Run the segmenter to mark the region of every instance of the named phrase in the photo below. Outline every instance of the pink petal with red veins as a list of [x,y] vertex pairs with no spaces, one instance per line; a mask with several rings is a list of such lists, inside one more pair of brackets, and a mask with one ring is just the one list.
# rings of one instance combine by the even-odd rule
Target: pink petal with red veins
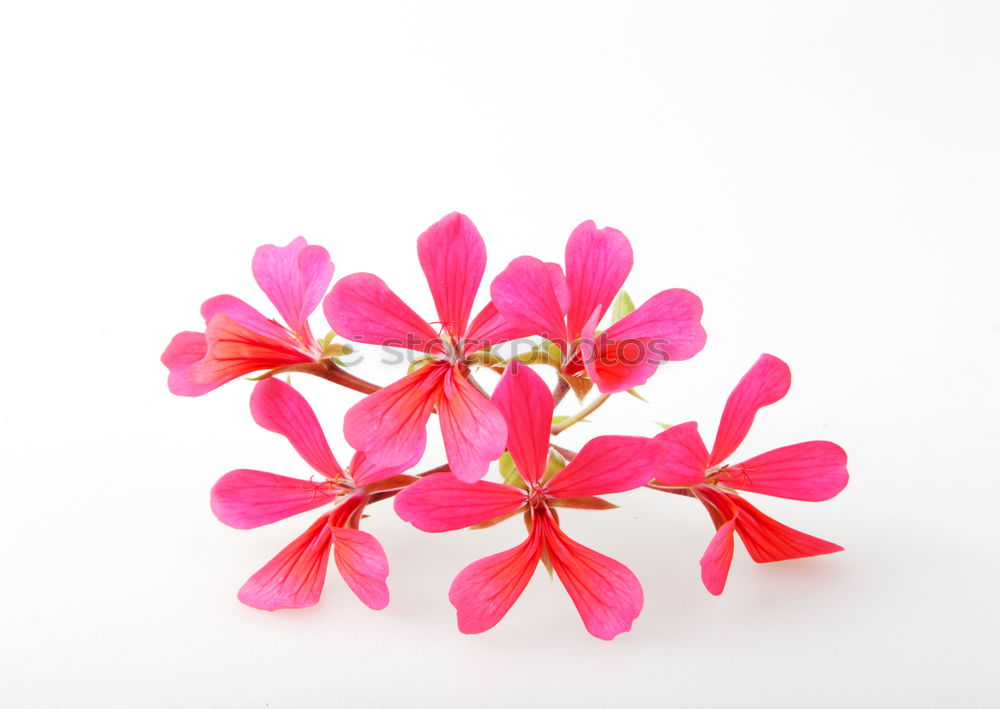
[[734,551],[734,533],[736,524],[736,520],[731,520],[720,526],[710,542],[700,561],[702,581],[708,591],[714,595],[720,595],[724,590]]
[[307,338],[312,338],[307,323],[308,317],[317,307],[330,284],[334,271],[334,266],[326,249],[316,245],[308,245],[304,237],[298,237],[285,246],[267,245],[257,248],[252,263],[252,269],[256,281],[292,330]]
[[523,491],[513,486],[484,481],[471,484],[462,482],[449,473],[436,473],[423,478],[406,488],[396,496],[394,503],[395,511],[400,518],[427,532],[444,532],[472,526],[515,511],[525,504],[527,498]]
[[422,458],[422,451],[417,453],[410,459],[401,464],[392,466],[378,465],[374,464],[364,453],[356,452],[350,463],[350,476],[358,487],[364,487],[397,475],[413,467]]
[[664,468],[667,452],[666,446],[654,439],[636,436],[605,435],[593,439],[586,443],[573,459],[549,481],[544,491],[548,496],[570,498],[614,493],[635,489],[648,483],[658,471]]
[[249,606],[270,611],[285,608],[300,608],[315,605],[318,601],[324,585],[332,538],[331,528],[328,524],[328,515],[323,515],[303,534],[286,547],[245,583],[238,593],[239,600]]
[[219,295],[207,300],[202,304],[200,312],[206,323],[210,322],[215,315],[224,315],[237,323],[244,328],[251,330],[264,338],[298,345],[294,339],[293,334],[286,328],[275,321],[266,317],[257,310],[240,299],[230,295]]
[[566,285],[558,266],[554,264],[547,264],[534,257],[525,256],[514,259],[491,283],[491,296],[501,316],[513,326],[528,334],[539,335],[557,343],[566,351],[568,347],[565,320],[565,301]]
[[380,610],[386,607],[389,601],[389,593],[386,581],[388,574],[388,563],[384,550],[374,536],[360,530],[337,527],[331,527],[334,540],[334,560],[344,580],[361,601],[370,608]]
[[335,459],[315,413],[303,396],[289,384],[276,378],[268,378],[257,383],[251,396],[250,407],[255,422],[265,429],[285,436],[303,459],[316,471],[330,478],[336,478],[344,473]]
[[740,511],[736,519],[738,533],[754,561],[760,563],[808,557],[842,551],[843,547],[798,531],[779,523],[761,512],[744,499],[734,495],[730,495],[731,500]]
[[706,334],[701,322],[703,307],[700,298],[693,293],[683,289],[669,289],[656,294],[634,311],[609,327],[603,334],[602,339],[606,342],[617,342],[643,339],[650,340],[647,356],[652,361],[689,359],[702,350],[706,341]]
[[671,427],[654,437],[666,446],[666,462],[662,469],[655,473],[655,480],[663,485],[672,486],[690,486],[704,483],[708,464],[709,454],[695,422],[685,422]]
[[525,542],[509,550],[480,559],[463,569],[454,580],[449,591],[449,600],[456,609],[459,631],[470,634],[483,632],[495,626],[505,615],[523,591],[537,567],[541,552],[541,534],[534,530]]
[[481,479],[487,471],[490,461],[498,459],[504,453],[507,437],[507,426],[501,413],[491,401],[487,399],[454,367],[450,367],[444,376],[442,392],[438,407],[438,412],[442,436],[450,470],[460,480],[471,483]]
[[598,229],[593,221],[586,221],[575,229],[568,240],[565,252],[566,278],[571,296],[571,306],[568,312],[568,333],[571,340],[577,338],[596,309],[599,313],[598,320],[606,313],[625,281],[633,265],[633,254],[628,240],[620,231],[610,228]]
[[206,356],[190,368],[189,373],[193,382],[206,385],[211,384],[215,386],[250,373],[301,363],[314,362],[314,357],[303,352],[297,343],[287,336],[281,339],[272,339],[242,325],[225,314],[216,314],[209,320],[205,334],[207,350]]
[[283,476],[261,471],[241,469],[232,471],[221,477],[211,490],[211,508],[216,517],[226,525],[239,529],[249,529],[261,526],[331,503],[341,491],[340,487],[328,482],[315,482]]
[[185,331],[174,336],[161,356],[161,361],[169,370],[168,387],[172,394],[184,396],[200,396],[216,388],[228,380],[221,380],[204,383],[195,383],[190,376],[190,368],[204,357],[207,350],[207,346],[204,333]]
[[491,401],[501,413],[507,424],[507,447],[523,479],[530,484],[540,481],[546,469],[548,458],[551,427],[554,404],[552,394],[541,378],[527,366],[515,360],[511,360],[493,395]]
[[573,601],[589,633],[601,639],[610,640],[620,633],[628,631],[643,607],[643,593],[639,582],[633,573],[621,563],[586,547],[567,537],[556,524],[546,519],[540,519],[535,523],[542,527],[546,546],[554,569]]
[[729,467],[720,473],[719,482],[727,487],[779,497],[807,501],[823,501],[836,496],[848,483],[847,455],[841,447],[829,441],[811,441],[787,446],[770,451]]
[[367,273],[356,273],[340,279],[323,302],[324,313],[331,327],[340,335],[355,342],[400,347],[427,352],[440,346],[440,339],[434,329],[408,306],[378,277]]
[[790,387],[791,377],[789,368],[783,361],[769,354],[763,354],[743,377],[730,395],[724,409],[710,459],[710,465],[715,466],[730,456],[744,439],[758,410],[783,398]]
[[441,324],[457,338],[465,334],[475,298],[485,269],[486,259],[486,247],[477,229],[468,217],[456,212],[446,216],[426,230],[417,240],[418,257],[431,291]]
[[365,453],[371,464],[381,466],[400,466],[422,454],[425,448],[427,421],[438,402],[447,365],[432,363],[377,391],[363,399],[348,410],[345,416],[344,429],[345,438],[354,449]]
[[490,301],[471,322],[468,328],[468,332],[462,343],[462,352],[467,355],[477,351],[487,349],[498,344],[522,337],[526,337],[534,333],[514,327],[500,315],[494,303]]

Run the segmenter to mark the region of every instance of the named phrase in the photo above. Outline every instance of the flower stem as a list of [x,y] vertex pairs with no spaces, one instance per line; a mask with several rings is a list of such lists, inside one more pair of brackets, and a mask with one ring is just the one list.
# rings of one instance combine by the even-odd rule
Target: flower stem
[[582,420],[595,411],[606,401],[610,398],[610,394],[603,394],[598,397],[590,404],[565,420],[552,426],[551,435],[557,435],[571,426]]
[[555,388],[553,390],[552,394],[554,401],[554,407],[559,405],[569,391],[570,390],[570,386],[568,382],[560,376]]
[[316,362],[296,364],[278,368],[270,371],[263,376],[267,377],[288,372],[301,372],[311,374],[364,394],[370,394],[382,388],[380,386],[351,374],[330,359],[324,359]]

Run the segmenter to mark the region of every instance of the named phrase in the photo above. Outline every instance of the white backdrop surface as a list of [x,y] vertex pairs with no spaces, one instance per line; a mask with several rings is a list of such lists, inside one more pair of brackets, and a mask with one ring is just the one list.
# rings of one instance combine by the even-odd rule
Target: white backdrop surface
[[[0,705],[13,707],[604,706],[994,706],[998,582],[996,437],[1000,418],[1000,294],[997,284],[1000,16],[994,3],[873,2],[663,3],[38,3],[6,4],[0,12],[0,168],[4,379],[0,410],[3,492],[0,496]],[[339,275],[372,270],[429,316],[431,300],[416,263],[415,235],[452,209],[468,213],[489,243],[488,279],[523,252],[559,262],[568,231],[584,218],[625,231],[638,256],[627,287],[638,301],[666,287],[688,287],[704,299],[708,346],[694,360],[665,367],[643,391],[651,404],[621,396],[565,436],[572,445],[600,433],[656,433],[655,421],[697,420],[711,433],[730,388],[762,351],[783,357],[793,369],[792,393],[760,415],[741,453],[822,437],[838,442],[849,452],[850,486],[822,505],[761,499],[765,513],[846,547],[839,555],[757,566],[739,549],[725,594],[712,598],[700,584],[698,560],[712,533],[707,516],[693,501],[640,491],[617,496],[619,511],[566,513],[563,524],[573,537],[628,564],[643,582],[646,607],[631,631],[608,644],[588,637],[565,591],[540,571],[501,625],[479,637],[459,634],[446,590],[460,568],[521,538],[519,525],[427,536],[377,506],[366,523],[390,556],[392,604],[380,613],[361,606],[333,570],[316,608],[271,614],[246,608],[234,596],[242,582],[306,525],[300,517],[247,533],[223,527],[208,510],[208,490],[219,475],[240,466],[297,474],[303,466],[286,442],[252,424],[241,380],[197,400],[169,396],[159,354],[175,331],[198,328],[200,301],[223,291],[266,306],[249,273],[253,248],[302,235],[329,248]],[[341,416],[358,395],[300,378],[342,460]],[[441,462],[434,438],[424,463]],[[396,374],[369,369],[384,384]]]

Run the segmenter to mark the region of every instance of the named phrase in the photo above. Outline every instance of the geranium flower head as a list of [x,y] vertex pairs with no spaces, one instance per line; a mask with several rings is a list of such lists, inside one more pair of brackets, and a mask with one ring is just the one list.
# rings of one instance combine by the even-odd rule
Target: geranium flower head
[[734,550],[734,534],[738,533],[752,558],[759,563],[812,556],[842,551],[840,546],[789,528],[766,516],[734,491],[739,490],[804,501],[823,501],[836,495],[848,484],[847,455],[840,446],[828,441],[811,441],[778,448],[735,464],[724,463],[742,443],[758,411],[784,397],[790,386],[790,370],[783,361],[765,353],[742,378],[727,400],[711,452],[706,447],[694,421],[674,426],[655,437],[665,443],[669,452],[667,464],[655,474],[655,484],[687,489],[706,506],[717,530],[701,561],[703,583],[715,596],[723,592]]
[[560,373],[570,381],[586,376],[603,394],[625,391],[648,381],[661,361],[689,359],[703,348],[707,336],[701,325],[702,305],[698,296],[684,289],[669,289],[656,294],[634,311],[599,333],[596,328],[611,306],[633,265],[632,248],[622,232],[610,228],[598,229],[592,221],[585,221],[572,232],[565,249],[566,274],[557,264],[544,262],[531,256],[517,257],[491,284],[491,295],[501,316],[513,326],[556,343],[564,355]]
[[492,399],[507,424],[507,446],[525,486],[480,481],[470,485],[445,472],[428,475],[396,496],[395,508],[400,517],[425,531],[440,532],[480,524],[523,513],[528,527],[528,539],[514,548],[482,559],[465,568],[455,579],[448,595],[457,612],[459,629],[466,633],[481,633],[499,622],[523,591],[540,561],[546,559],[569,593],[589,633],[606,640],[629,629],[642,608],[643,598],[640,584],[628,567],[572,540],[561,530],[556,510],[560,507],[608,508],[597,496],[642,487],[665,462],[665,448],[651,439],[629,436],[600,436],[588,442],[563,469],[546,479],[553,397],[539,376],[514,360],[508,367]]
[[490,303],[470,322],[473,303],[486,267],[486,247],[474,224],[463,214],[452,213],[433,225],[417,239],[418,257],[436,305],[439,329],[422,319],[376,276],[368,273],[351,274],[337,282],[324,302],[324,311],[332,328],[345,337],[361,343],[408,348],[426,354],[426,364],[396,382],[372,394],[351,408],[345,416],[345,435],[349,443],[382,465],[395,465],[422,453],[426,444],[426,425],[432,412],[437,411],[451,472],[469,483],[483,477],[490,462],[503,453],[507,427],[499,411],[469,380],[470,355],[516,335]]
[[362,453],[356,453],[346,471],[336,460],[312,408],[292,386],[273,377],[258,382],[251,397],[251,410],[258,425],[286,437],[305,462],[322,477],[318,480],[295,478],[257,470],[241,469],[226,473],[211,490],[211,508],[221,522],[238,529],[254,528],[324,506],[333,506],[246,582],[238,594],[241,601],[259,609],[299,608],[316,604],[322,592],[331,550],[340,575],[363,603],[374,609],[384,608],[390,599],[387,585],[388,565],[384,550],[373,536],[357,528],[370,494],[407,484],[413,480],[399,475],[408,465],[387,468],[373,465]]
[[250,373],[315,361],[323,354],[306,321],[321,301],[334,273],[334,266],[323,246],[308,245],[304,238],[298,237],[284,247],[269,245],[259,247],[254,255],[252,268],[255,279],[284,320],[284,325],[268,318],[242,300],[230,295],[219,295],[204,302],[201,313],[206,323],[205,333],[187,331],[176,334],[161,357],[161,361],[170,371],[168,383],[171,392],[185,396],[200,396],[232,380]]

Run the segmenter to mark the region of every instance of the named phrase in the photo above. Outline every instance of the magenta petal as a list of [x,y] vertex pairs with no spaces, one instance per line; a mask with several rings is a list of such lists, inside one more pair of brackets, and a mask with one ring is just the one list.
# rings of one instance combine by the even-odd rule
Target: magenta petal
[[386,607],[389,601],[389,593],[386,581],[389,571],[387,558],[383,549],[374,536],[360,530],[340,527],[330,527],[334,540],[334,560],[344,580],[361,601],[370,608],[380,610]]
[[567,465],[551,479],[545,488],[546,494],[552,497],[570,498],[621,492],[641,487],[650,481],[656,473],[664,467],[667,453],[666,446],[654,439],[636,436],[605,435],[593,439],[586,443]]
[[184,396],[199,396],[216,388],[229,380],[223,379],[202,383],[195,382],[190,375],[190,368],[204,357],[207,350],[207,346],[204,333],[186,331],[176,334],[161,356],[161,361],[169,370],[168,387],[172,394]]
[[315,245],[310,246],[301,235],[284,247],[272,245],[261,246],[256,250],[252,264],[254,278],[292,330],[306,337],[312,337],[307,325],[307,318],[316,308],[330,284],[334,271],[334,266],[326,249]]
[[241,326],[265,338],[277,341],[301,346],[301,343],[295,343],[291,332],[286,328],[265,316],[248,304],[240,299],[230,295],[219,295],[205,301],[201,307],[201,314],[207,324],[217,315],[224,315]]
[[283,608],[300,608],[315,605],[318,601],[324,585],[332,538],[331,529],[328,523],[328,515],[324,515],[311,525],[309,529],[286,547],[245,583],[238,593],[239,600],[249,606],[270,611]]
[[367,396],[348,410],[345,416],[344,433],[349,444],[356,450],[364,452],[371,464],[381,466],[402,465],[423,453],[426,443],[426,424],[438,401],[446,366],[430,363],[394,383]]
[[319,483],[255,470],[240,469],[232,471],[221,477],[211,490],[211,508],[216,517],[226,525],[239,529],[256,528],[331,503],[342,490],[338,485],[324,481]]
[[533,334],[529,331],[515,327],[500,315],[494,303],[490,301],[471,322],[468,327],[468,332],[462,343],[462,353],[468,354],[481,350],[488,349],[498,344]]
[[449,367],[444,376],[442,393],[438,407],[441,430],[450,470],[458,479],[469,483],[477,481],[485,475],[490,461],[495,460],[503,454],[507,438],[507,427],[503,417],[497,407],[476,390],[468,380],[458,372],[456,367]]
[[598,311],[598,321],[604,316],[624,283],[633,265],[632,249],[627,239],[620,231],[610,228],[598,229],[593,221],[586,221],[575,229],[568,240],[565,253],[566,278],[571,296],[571,305],[568,315],[568,334],[572,340],[580,335],[584,326],[594,312]]
[[743,440],[751,426],[757,411],[764,406],[772,404],[784,397],[790,386],[791,377],[789,368],[783,361],[769,354],[763,354],[742,378],[730,395],[725,406],[709,462],[710,466],[718,465],[732,454]]
[[829,441],[812,441],[778,448],[727,468],[720,473],[719,482],[727,487],[779,497],[808,501],[823,501],[833,497],[843,490],[848,481],[846,452],[839,446]]
[[396,496],[394,503],[395,511],[400,518],[427,532],[438,532],[449,531],[471,526],[515,511],[525,504],[526,496],[524,492],[513,486],[484,481],[468,484],[447,473],[435,473],[422,479],[406,488]]
[[541,553],[541,541],[539,532],[534,532],[521,544],[509,550],[480,559],[463,569],[454,580],[449,591],[449,600],[456,609],[459,631],[468,634],[484,632],[497,624],[504,616],[523,591],[536,569]]
[[464,215],[456,212],[448,215],[427,229],[418,239],[417,244],[419,260],[428,282],[434,300],[441,324],[457,338],[465,334],[473,303],[485,270],[486,258],[486,248],[483,240],[473,223]]
[[527,366],[511,359],[491,399],[507,423],[507,447],[523,479],[529,483],[540,482],[547,466],[552,418],[554,406],[552,394],[541,378]]
[[400,464],[391,466],[379,465],[372,462],[367,455],[361,452],[356,452],[350,463],[350,475],[356,486],[364,487],[402,473],[416,465],[422,456],[422,451],[416,453],[408,460]]
[[732,519],[720,526],[707,547],[700,561],[702,581],[708,591],[714,595],[720,595],[724,590],[734,551],[734,535],[736,520]]
[[289,365],[314,361],[314,355],[304,351],[300,344],[291,337],[291,332],[283,328],[284,336],[278,339],[263,335],[256,330],[248,328],[223,312],[213,316],[207,324],[205,336],[207,352],[203,359],[190,367],[189,374],[193,382],[217,385],[250,373],[278,368]]
[[324,313],[331,327],[340,335],[356,342],[405,348],[420,351],[429,351],[440,340],[434,329],[408,306],[378,277],[367,273],[357,273],[342,278],[336,283],[323,303]]
[[285,436],[304,460],[316,471],[330,478],[340,477],[344,473],[335,459],[314,412],[303,396],[290,385],[276,378],[269,378],[257,382],[251,397],[250,406],[254,420],[265,429]]
[[536,334],[560,344],[564,350],[568,347],[565,320],[565,303],[560,303],[560,293],[565,291],[565,282],[557,265],[545,263],[534,257],[525,256],[514,259],[491,283],[491,296],[501,316],[513,326],[528,334]]
[[842,551],[843,547],[788,527],[767,516],[741,497],[729,495],[732,502],[740,510],[736,520],[738,532],[753,561],[761,563],[822,555]]
[[654,437],[663,443],[667,449],[665,465],[655,473],[655,480],[663,485],[672,486],[690,486],[704,483],[708,464],[709,454],[695,422],[685,422],[671,427]]
[[610,640],[620,633],[628,631],[641,611],[643,604],[643,593],[638,580],[628,568],[619,562],[577,543],[565,535],[557,525],[547,520],[539,520],[538,524],[543,525],[545,542],[553,567],[573,601],[589,633],[601,639]]
[[603,334],[604,342],[618,342],[643,339],[650,341],[646,356],[653,361],[690,359],[705,346],[706,334],[701,324],[703,308],[700,298],[692,292],[682,289],[669,289],[656,294],[631,313],[609,327]]

